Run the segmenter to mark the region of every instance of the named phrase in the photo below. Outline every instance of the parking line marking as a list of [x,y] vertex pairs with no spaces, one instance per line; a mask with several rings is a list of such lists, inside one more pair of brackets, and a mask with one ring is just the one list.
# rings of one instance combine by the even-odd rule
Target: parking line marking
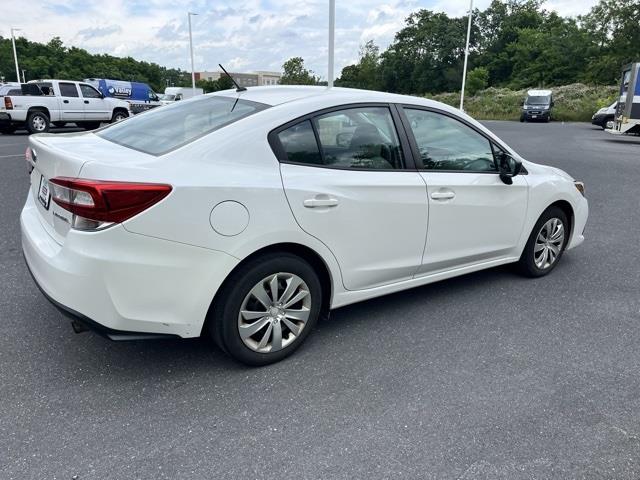
[[24,156],[24,154],[16,154],[12,155],[1,155],[0,158],[17,157]]

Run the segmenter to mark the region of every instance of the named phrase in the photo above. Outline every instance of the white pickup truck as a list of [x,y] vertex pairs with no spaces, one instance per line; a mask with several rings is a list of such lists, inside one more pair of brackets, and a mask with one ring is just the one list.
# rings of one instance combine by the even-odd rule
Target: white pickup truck
[[126,101],[110,98],[105,98],[98,90],[88,83],[62,80],[36,80],[21,85],[21,95],[4,95],[0,101],[0,133],[11,133],[19,128],[25,128],[31,133],[38,133],[47,132],[52,124],[58,127],[63,126],[67,123],[74,123],[78,126],[90,130],[98,128],[102,122],[115,122],[131,116],[129,105]]

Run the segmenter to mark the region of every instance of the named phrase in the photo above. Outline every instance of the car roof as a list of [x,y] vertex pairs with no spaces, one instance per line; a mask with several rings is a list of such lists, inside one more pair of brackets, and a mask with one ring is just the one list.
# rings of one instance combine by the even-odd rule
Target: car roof
[[539,90],[535,89],[533,90],[529,90],[527,93],[528,95],[533,96],[548,96],[552,95],[552,91],[550,90]]
[[451,106],[422,97],[396,94],[385,92],[337,87],[330,88],[322,86],[297,86],[275,86],[251,87],[244,91],[238,92],[234,89],[215,92],[213,95],[224,96],[243,99],[273,106],[297,102],[303,103],[307,100],[313,99],[331,104],[370,103],[389,103],[408,104],[428,106],[461,114],[459,110]]

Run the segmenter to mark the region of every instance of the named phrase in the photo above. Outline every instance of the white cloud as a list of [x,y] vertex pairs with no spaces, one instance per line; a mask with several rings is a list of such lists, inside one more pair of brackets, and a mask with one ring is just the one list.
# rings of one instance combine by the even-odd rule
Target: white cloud
[[[133,57],[140,60],[150,61],[171,67],[190,68],[186,11],[199,12],[192,20],[196,70],[215,69],[220,62],[232,69],[255,70],[278,70],[284,61],[293,56],[302,56],[309,67],[321,76],[326,72],[328,7],[328,0],[194,0],[179,2],[168,0],[110,0],[106,2],[79,0],[30,0],[27,12],[21,2],[2,2],[3,21],[0,27],[0,35],[7,37],[11,26],[22,28],[21,34],[31,40],[47,42],[54,36],[60,36],[67,46],[73,45],[94,52]],[[470,0],[350,0],[337,2],[336,23],[336,72],[357,59],[359,45],[372,38],[383,49],[389,44],[410,13],[420,8],[428,8],[455,16],[466,15]],[[587,12],[598,0],[548,0],[544,8],[556,10],[563,15],[575,15]],[[491,0],[474,0],[474,7],[485,9]]]

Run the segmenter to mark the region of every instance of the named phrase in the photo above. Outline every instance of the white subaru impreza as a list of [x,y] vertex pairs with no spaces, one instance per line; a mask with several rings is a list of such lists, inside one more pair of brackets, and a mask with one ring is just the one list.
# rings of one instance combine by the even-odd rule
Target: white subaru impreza
[[311,332],[319,317],[333,308],[514,261],[527,276],[544,276],[556,266],[564,251],[581,244],[588,213],[583,185],[561,170],[528,162],[483,126],[454,108],[421,98],[377,92],[336,88],[283,86],[221,91],[154,110],[93,132],[31,135],[26,155],[32,183],[21,217],[24,256],[34,279],[47,298],[72,318],[75,331],[92,328],[112,339],[211,335],[222,349],[241,362],[258,366],[279,360],[293,352]]

